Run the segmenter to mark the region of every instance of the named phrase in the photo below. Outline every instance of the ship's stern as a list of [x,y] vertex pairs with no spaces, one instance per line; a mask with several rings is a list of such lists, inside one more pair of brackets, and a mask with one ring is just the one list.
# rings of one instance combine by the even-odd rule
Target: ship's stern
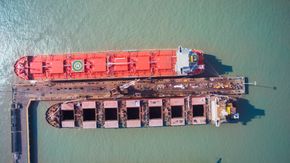
[[205,69],[203,53],[201,50],[197,50],[193,49],[183,48],[180,46],[179,46],[177,51],[176,52],[176,56],[177,60],[176,61],[175,70],[178,75],[196,75],[201,74],[204,70]]

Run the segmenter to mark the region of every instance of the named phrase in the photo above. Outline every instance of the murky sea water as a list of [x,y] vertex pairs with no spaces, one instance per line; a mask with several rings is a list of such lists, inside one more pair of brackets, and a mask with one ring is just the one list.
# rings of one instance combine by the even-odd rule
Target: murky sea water
[[[243,123],[223,125],[219,128],[207,126],[141,129],[125,129],[115,130],[97,129],[93,130],[71,129],[56,129],[49,126],[44,119],[44,114],[50,103],[40,102],[37,108],[34,135],[37,146],[34,158],[40,162],[66,162],[71,163],[84,162],[206,162],[213,163],[220,159],[222,163],[243,162],[290,162],[290,129],[289,122],[290,108],[289,104],[290,94],[290,29],[290,2],[286,0],[242,0],[230,1],[223,0],[215,1],[205,0],[187,1],[183,0],[155,1],[129,1],[125,0],[115,1],[47,1],[43,0],[35,1],[28,0],[15,2],[0,0],[0,94],[1,98],[0,121],[0,163],[12,162],[10,142],[10,107],[11,93],[4,91],[9,91],[16,80],[12,67],[15,60],[24,54],[29,55],[78,51],[95,51],[113,49],[175,48],[179,45],[186,47],[201,49],[207,53],[216,56],[224,65],[228,65],[233,70],[228,74],[248,76],[250,81],[257,81],[261,86],[251,87],[240,107],[244,109],[242,116]],[[275,85],[276,90],[272,89]]]

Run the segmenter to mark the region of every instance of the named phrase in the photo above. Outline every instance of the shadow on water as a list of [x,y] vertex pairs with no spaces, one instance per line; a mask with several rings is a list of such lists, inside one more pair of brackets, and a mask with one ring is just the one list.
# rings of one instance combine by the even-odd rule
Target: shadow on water
[[[245,84],[245,94],[249,94],[249,85],[247,84]],[[249,83],[249,78],[247,77],[245,77],[245,83]]]
[[[200,75],[197,76],[200,77],[211,77],[228,74],[228,73],[233,72],[233,70],[232,66],[223,64],[220,58],[219,60],[215,55],[211,54],[204,54],[206,68],[204,73]],[[240,114],[240,119],[237,121],[232,122],[235,123],[241,122],[244,126],[245,125],[253,119],[258,118],[265,116],[265,112],[263,109],[257,108],[251,104],[250,104],[248,100],[240,98],[236,103],[238,111]],[[277,88],[278,87],[265,85],[257,84],[256,87],[262,87],[264,88],[276,90]],[[246,85],[246,94],[250,93],[249,92],[249,85]],[[248,83],[250,79],[246,78],[245,77],[245,82]],[[222,161],[221,157],[217,162],[221,162]]]
[[265,111],[263,109],[257,108],[251,104],[249,102],[247,99],[240,98],[236,103],[236,105],[238,110],[237,110],[240,115],[240,119],[236,121],[233,121],[233,123],[237,123],[239,122],[243,124],[241,125],[246,125],[251,121],[256,118],[262,118],[260,117],[265,116]]
[[38,161],[38,146],[37,141],[38,143],[37,136],[37,109],[39,102],[32,102],[29,109],[29,129],[30,151],[30,157],[31,163],[37,163]]
[[273,91],[277,90],[277,86],[269,85],[268,85],[257,83],[254,84],[255,81],[250,81],[248,77],[245,77],[245,83],[249,83],[245,85],[245,94],[249,94],[249,87],[257,87],[270,90],[275,90]]
[[232,66],[223,64],[221,60],[216,57],[215,55],[209,54],[204,54],[205,70],[206,71],[202,74],[197,76],[200,77],[212,77],[226,74],[230,72],[233,72],[233,70]]

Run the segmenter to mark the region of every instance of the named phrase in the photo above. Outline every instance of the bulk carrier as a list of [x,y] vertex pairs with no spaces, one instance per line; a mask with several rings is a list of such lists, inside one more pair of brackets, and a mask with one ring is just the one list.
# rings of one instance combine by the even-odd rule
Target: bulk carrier
[[228,96],[206,95],[201,96],[193,96],[169,98],[148,98],[135,99],[103,100],[86,100],[75,102],[68,102],[58,103],[50,107],[49,108],[46,113],[46,120],[51,126],[59,128],[121,128],[144,127],[180,126],[189,125],[197,125],[211,123],[218,127],[219,127],[221,123],[230,122],[239,119],[239,114],[234,105],[235,99]]
[[27,80],[58,81],[63,80],[75,80],[98,79],[130,78],[175,76],[198,75],[205,69],[204,64],[203,52],[199,50],[178,47],[178,49],[148,50],[111,51],[83,53],[75,53],[48,55],[25,56],[16,61],[14,68],[15,74],[22,79]]

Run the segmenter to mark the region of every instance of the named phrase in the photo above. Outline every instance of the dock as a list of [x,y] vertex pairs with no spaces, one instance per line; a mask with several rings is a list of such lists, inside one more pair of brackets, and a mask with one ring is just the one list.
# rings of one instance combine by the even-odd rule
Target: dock
[[28,118],[31,102],[36,101],[70,101],[83,99],[88,100],[109,100],[137,98],[170,98],[209,94],[222,95],[233,97],[239,97],[245,93],[244,77],[237,77],[219,76],[221,77],[199,78],[181,78],[153,79],[147,78],[143,79],[113,80],[89,81],[56,82],[50,82],[20,83],[13,86],[12,91],[11,120],[12,153],[14,162],[26,163],[30,162],[29,131],[29,122]]

